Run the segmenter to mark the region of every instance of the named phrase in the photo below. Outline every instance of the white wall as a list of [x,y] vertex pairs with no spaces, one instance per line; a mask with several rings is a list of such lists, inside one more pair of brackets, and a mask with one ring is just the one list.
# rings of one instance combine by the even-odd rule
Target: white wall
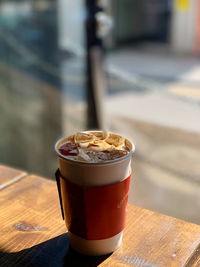
[[[195,52],[196,35],[197,23],[197,8],[198,0],[174,0],[173,11],[171,27],[171,46],[173,51],[183,53],[191,53]],[[189,4],[184,7],[184,2]],[[180,4],[182,1],[183,5]]]

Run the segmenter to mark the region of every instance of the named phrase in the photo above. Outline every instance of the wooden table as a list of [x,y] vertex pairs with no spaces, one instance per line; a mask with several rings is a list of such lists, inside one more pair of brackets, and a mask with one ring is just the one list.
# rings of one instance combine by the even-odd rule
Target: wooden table
[[0,266],[62,266],[125,266],[148,267],[200,267],[200,226],[183,221],[134,206],[128,204],[127,224],[124,233],[123,243],[119,249],[110,255],[99,257],[89,257],[80,255],[72,250],[69,246],[68,236],[64,222],[61,217],[60,209],[56,185],[56,182],[34,175],[28,175],[27,173],[0,165]]

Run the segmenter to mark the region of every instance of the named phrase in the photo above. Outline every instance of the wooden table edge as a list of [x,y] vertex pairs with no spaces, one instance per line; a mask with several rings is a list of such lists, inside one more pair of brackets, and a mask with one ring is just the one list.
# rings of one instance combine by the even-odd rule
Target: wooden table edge
[[[29,174],[26,172],[21,171],[23,172],[17,175],[9,181],[5,183],[0,186],[0,190],[6,189],[8,187],[18,182],[21,183],[23,182],[23,179],[29,178],[27,177],[33,176],[34,178],[43,180],[47,181],[51,184],[55,184],[56,186],[56,182],[55,180],[51,180],[45,177],[42,177],[35,174]],[[184,267],[195,267],[200,266],[200,243],[198,243],[193,249],[192,253],[191,254],[187,261],[187,262],[184,263]],[[179,219],[176,218],[168,215],[162,214],[158,212],[154,211],[151,210],[150,212],[157,214],[161,214],[163,216],[167,217],[171,217],[172,219],[181,221],[187,224],[192,224],[196,225],[196,224]],[[129,210],[135,207],[136,208],[137,208],[149,211],[149,210],[138,206],[133,205],[129,203],[128,204],[128,210]]]
[[13,168],[9,166],[6,166],[2,164],[0,164],[0,167],[5,169],[15,171],[20,173],[16,173],[12,178],[9,179],[11,180],[6,181],[1,184],[0,185],[0,191],[6,188],[14,183],[18,182],[19,181],[28,175],[29,174],[25,171]]

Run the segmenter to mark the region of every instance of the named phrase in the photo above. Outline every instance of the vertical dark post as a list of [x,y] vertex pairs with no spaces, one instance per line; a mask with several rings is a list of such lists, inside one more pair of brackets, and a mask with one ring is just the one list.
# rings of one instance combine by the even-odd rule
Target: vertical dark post
[[88,105],[87,120],[88,118],[87,124],[87,128],[90,129],[99,129],[100,127],[100,123],[97,108],[95,96],[95,88],[94,73],[92,57],[92,49],[95,47],[99,47],[97,48],[102,49],[102,41],[101,39],[97,37],[97,23],[95,18],[95,14],[101,10],[96,4],[96,0],[85,0],[86,2],[87,17],[86,24],[86,31],[87,53],[87,89]]

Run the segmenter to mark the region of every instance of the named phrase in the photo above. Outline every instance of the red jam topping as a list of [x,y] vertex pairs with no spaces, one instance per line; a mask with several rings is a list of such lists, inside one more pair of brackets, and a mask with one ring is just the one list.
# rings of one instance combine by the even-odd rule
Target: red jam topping
[[92,147],[99,147],[99,145],[95,144],[89,144],[87,147],[87,148]]
[[123,146],[123,149],[126,151],[130,152],[130,150],[128,146]]
[[67,156],[77,156],[78,154],[78,146],[72,142],[71,141],[67,141],[67,142],[61,145],[59,149],[59,151],[62,155]]

